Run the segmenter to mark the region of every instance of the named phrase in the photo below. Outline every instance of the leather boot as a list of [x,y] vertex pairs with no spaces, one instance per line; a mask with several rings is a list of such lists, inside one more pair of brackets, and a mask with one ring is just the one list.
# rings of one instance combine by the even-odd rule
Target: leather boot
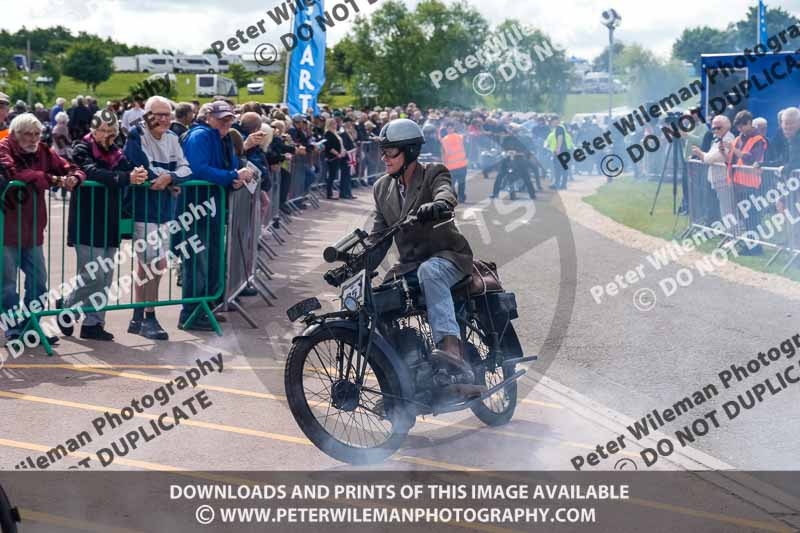
[[447,386],[448,394],[464,399],[472,399],[478,397],[488,389],[484,386],[475,384],[475,377],[470,364],[462,358],[460,339],[455,336],[445,336],[438,344],[438,349],[434,350],[431,355],[432,360],[439,365],[445,367],[451,372],[462,375],[462,382],[457,387],[453,386]]
[[437,348],[442,351],[446,352],[451,355],[459,359],[462,359],[461,344],[459,338],[451,335],[448,335],[443,337],[441,341],[438,343]]

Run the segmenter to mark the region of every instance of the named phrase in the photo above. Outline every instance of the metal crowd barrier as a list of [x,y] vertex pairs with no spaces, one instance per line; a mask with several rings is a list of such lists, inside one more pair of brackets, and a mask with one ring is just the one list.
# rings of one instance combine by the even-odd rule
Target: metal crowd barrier
[[[217,333],[223,334],[209,306],[223,295],[225,264],[225,224],[212,224],[211,205],[216,209],[215,218],[226,219],[226,197],[224,188],[208,182],[193,180],[181,184],[177,201],[165,198],[173,192],[150,190],[148,184],[112,189],[98,182],[86,181],[70,194],[69,204],[48,196],[46,213],[39,212],[39,195],[47,193],[21,181],[11,181],[0,195],[3,208],[0,214],[0,271],[5,272],[5,261],[15,261],[17,266],[12,280],[4,279],[0,310],[6,325],[20,325],[20,336],[31,330],[35,330],[48,355],[53,353],[41,323],[43,317],[59,315],[65,311],[84,313],[176,305],[188,305],[194,308],[185,322],[189,325],[204,312]],[[159,284],[157,297],[138,301],[136,285],[142,280],[152,279],[155,275],[165,279]],[[33,228],[31,238],[36,238],[36,228],[42,216],[46,216],[42,246],[24,236],[23,226]],[[148,236],[159,228],[159,222],[164,245],[148,245]],[[179,286],[176,260],[181,258],[185,274]],[[69,296],[80,301],[57,308],[56,302],[65,300]],[[75,216],[74,235],[69,235],[67,219]],[[150,208],[152,195],[159,195],[154,202],[158,207],[154,214]],[[21,208],[28,197],[32,198],[32,210]],[[138,231],[146,238],[131,240]],[[166,256],[165,262],[153,262],[160,255]],[[76,257],[79,252],[82,257],[80,267]],[[16,303],[24,295],[24,305]],[[149,266],[140,267],[140,259]],[[66,251],[74,247],[75,255]],[[94,290],[87,295],[87,287]]]
[[[281,169],[271,174],[272,188],[270,192],[270,207],[265,216],[253,227],[261,227],[261,233],[255,238],[256,244],[254,275],[262,287],[256,287],[261,292],[261,288],[273,300],[278,299],[269,289],[268,281],[272,281],[274,273],[269,267],[269,261],[276,259],[279,255],[280,249],[288,243],[288,236],[292,235],[290,228],[296,216],[301,215],[300,200],[308,200],[314,210],[322,205],[319,201],[320,187],[324,187],[327,174],[327,166],[321,151],[316,150],[305,155],[295,155],[282,167],[290,176],[286,209],[282,210],[279,202],[282,192]],[[374,179],[384,173],[384,166],[381,160],[379,148],[374,141],[358,142],[357,151],[357,172],[351,178],[356,185],[362,180],[367,180],[371,184]],[[306,169],[310,167],[315,169],[315,176],[313,180],[307,179]],[[231,246],[235,245],[236,235],[229,235]],[[230,255],[230,261],[236,262],[235,249]],[[274,305],[262,293],[269,306]],[[247,248],[241,255],[249,257]]]
[[[244,309],[237,299],[242,292],[252,286],[269,307],[273,305],[268,296],[275,297],[266,283],[257,276],[259,269],[259,241],[262,233],[261,188],[261,176],[252,188],[242,187],[229,193],[228,201],[230,206],[227,224],[227,239],[228,245],[226,255],[228,267],[225,274],[225,290],[222,302],[213,310],[222,309],[227,312],[231,307],[240,313],[252,328],[258,328],[257,324]],[[263,273],[271,280],[271,270]]]
[[760,246],[772,249],[773,253],[767,264],[771,265],[784,253],[788,253],[790,257],[781,271],[785,273],[800,254],[800,229],[795,226],[800,220],[797,207],[800,200],[800,173],[796,172],[788,177],[782,174],[782,168],[769,167],[735,166],[729,167],[722,163],[709,165],[695,160],[687,160],[689,192],[689,213],[690,225],[683,237],[689,236],[695,231],[704,231],[720,239],[718,246],[726,246],[741,242],[749,248]]
[[374,141],[362,141],[358,143],[359,147],[359,158],[358,177],[366,180],[371,185],[375,180],[385,172],[385,166],[381,158],[381,152],[378,143]]

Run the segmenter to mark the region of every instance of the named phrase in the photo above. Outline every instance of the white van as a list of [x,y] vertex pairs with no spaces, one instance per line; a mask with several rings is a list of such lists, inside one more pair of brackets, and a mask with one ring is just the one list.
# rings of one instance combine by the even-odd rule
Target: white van
[[173,56],[167,55],[158,55],[144,54],[142,55],[137,55],[138,65],[139,72],[148,73],[153,73],[166,72],[170,73],[174,71],[175,65]]
[[238,89],[234,80],[215,74],[196,74],[196,89],[195,93],[197,97],[229,96],[238,96]]
[[211,63],[212,67],[216,67],[216,72],[221,73],[228,72],[230,65],[237,64],[242,64],[241,58],[236,55],[224,55],[219,59],[216,54],[205,54],[204,57]]
[[205,56],[201,55],[191,56],[185,55],[176,57],[175,72],[180,73],[213,73],[217,70],[216,66],[209,61]]
[[116,72],[138,72],[139,70],[137,56],[116,56],[112,58],[113,70]]

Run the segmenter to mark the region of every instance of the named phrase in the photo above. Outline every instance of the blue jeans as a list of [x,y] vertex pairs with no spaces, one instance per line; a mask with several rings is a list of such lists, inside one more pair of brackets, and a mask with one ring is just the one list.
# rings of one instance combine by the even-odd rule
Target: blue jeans
[[[91,306],[90,297],[97,293],[106,295],[106,290],[112,285],[114,276],[114,268],[109,269],[107,273],[103,268],[102,258],[113,260],[118,248],[110,247],[106,249],[102,247],[93,247],[88,245],[76,244],[75,249],[77,260],[77,270],[83,285],[78,283],[76,288],[65,297],[64,307],[70,307],[80,303],[87,307]],[[83,326],[104,326],[106,310],[102,310],[94,312],[87,312],[83,321]],[[95,263],[102,265],[94,274],[94,280],[86,268],[89,263]]]
[[[24,300],[27,305],[47,293],[46,277],[47,277],[45,262],[42,247],[20,248],[16,246],[3,246],[3,277],[2,300],[2,311],[7,312],[20,303],[20,297],[16,290],[18,270],[21,269],[25,275],[24,289],[25,293]],[[7,337],[13,334],[20,334],[24,325],[24,321],[7,329],[5,333]]]
[[424,262],[418,267],[417,276],[425,298],[428,320],[431,329],[434,342],[438,344],[445,336],[451,335],[460,338],[460,330],[456,319],[453,299],[450,288],[466,276],[449,260],[437,257],[432,257]]
[[458,202],[461,203],[465,202],[465,192],[467,172],[467,167],[457,169],[450,171],[452,180],[453,186],[457,191],[458,198]]

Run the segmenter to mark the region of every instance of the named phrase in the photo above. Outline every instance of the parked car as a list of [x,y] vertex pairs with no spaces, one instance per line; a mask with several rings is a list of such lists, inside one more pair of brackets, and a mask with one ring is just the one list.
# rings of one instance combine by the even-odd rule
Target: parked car
[[247,90],[249,95],[264,95],[264,82],[263,78],[258,78],[253,82],[247,84]]
[[346,90],[344,86],[340,84],[332,84],[330,87],[329,91],[328,91],[330,95],[344,95],[346,94]]

